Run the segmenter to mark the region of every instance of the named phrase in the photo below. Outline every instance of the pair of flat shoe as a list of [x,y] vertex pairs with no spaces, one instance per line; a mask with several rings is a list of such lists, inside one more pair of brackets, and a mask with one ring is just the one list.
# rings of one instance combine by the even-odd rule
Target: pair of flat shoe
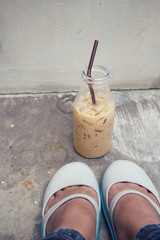
[[[136,164],[132,162],[125,160],[117,160],[109,165],[106,169],[103,175],[101,183],[101,190],[100,192],[98,182],[95,175],[88,165],[81,162],[76,162],[68,163],[58,170],[51,180],[45,192],[43,201],[42,214],[41,229],[42,233],[42,237],[46,237],[46,229],[47,223],[51,215],[63,204],[71,199],[78,198],[84,198],[88,200],[93,206],[96,212],[96,216],[97,220],[96,228],[97,240],[98,238],[100,224],[101,212],[101,200],[105,217],[109,227],[111,235],[113,240],[116,239],[116,233],[113,220],[113,213],[116,205],[120,198],[127,194],[137,194],[144,198],[148,200],[160,215],[160,209],[149,197],[142,193],[138,191],[134,190],[125,190],[117,194],[112,200],[109,207],[108,199],[109,193],[110,188],[116,183],[123,182],[129,182],[137,184],[149,190],[155,196],[160,204],[160,201],[157,190],[152,182],[146,173]],[[45,215],[45,209],[50,198],[58,191],[67,187],[77,185],[82,185],[90,187],[94,189],[97,194],[98,198],[99,204],[97,205],[96,201],[91,197],[85,194],[73,194],[64,198],[49,209]]]

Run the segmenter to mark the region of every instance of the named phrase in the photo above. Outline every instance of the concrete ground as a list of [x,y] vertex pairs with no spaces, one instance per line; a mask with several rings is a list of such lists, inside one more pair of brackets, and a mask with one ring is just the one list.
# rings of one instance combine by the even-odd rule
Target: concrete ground
[[[139,90],[135,91],[113,91],[113,95],[116,103],[116,109],[112,148],[105,156],[98,159],[87,159],[80,156],[74,151],[72,141],[72,106],[76,93],[65,93],[4,96],[0,96],[0,213],[0,240],[39,240],[41,237],[40,227],[41,215],[41,206],[44,191],[49,181],[58,168],[71,161],[82,161],[88,164],[94,171],[99,181],[106,166],[112,161],[119,159],[127,159],[137,163],[144,168],[152,179],[160,194],[160,90]],[[102,215],[99,239],[109,239],[107,226]]]

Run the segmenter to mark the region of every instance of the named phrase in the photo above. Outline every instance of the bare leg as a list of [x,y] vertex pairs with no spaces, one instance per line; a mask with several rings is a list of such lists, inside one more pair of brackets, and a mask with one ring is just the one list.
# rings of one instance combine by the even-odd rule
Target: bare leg
[[[137,232],[144,226],[150,224],[159,224],[160,222],[160,218],[158,214],[154,208],[147,200],[140,196],[135,194],[129,194],[124,196],[118,201],[118,202],[115,208],[114,213],[114,222],[116,229],[117,235],[119,240],[133,240]],[[138,185],[131,183],[118,183],[114,185],[113,185],[109,193],[109,203],[110,203],[114,196],[119,192],[128,189],[132,189],[137,190],[145,194],[149,197],[158,205],[159,205],[155,197],[146,189]]]
[[[70,200],[69,201],[65,203],[53,213],[49,220],[47,224],[47,235],[51,232],[56,229],[68,228],[76,230],[80,232],[86,240],[96,240],[96,213],[94,208],[91,203],[87,200],[82,198],[78,198]],[[46,207],[45,212],[45,213],[57,202],[69,195],[79,193],[83,193],[88,195],[92,197],[97,203],[98,205],[98,197],[96,193],[92,188],[85,186],[74,186],[72,187],[68,187],[59,191],[50,198]]]

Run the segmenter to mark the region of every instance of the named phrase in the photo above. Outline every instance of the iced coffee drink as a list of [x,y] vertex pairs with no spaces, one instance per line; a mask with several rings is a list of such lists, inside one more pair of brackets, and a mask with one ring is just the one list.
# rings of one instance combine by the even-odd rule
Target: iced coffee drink
[[73,142],[75,150],[81,155],[90,158],[96,158],[102,156],[108,152],[111,146],[112,134],[114,120],[114,116],[115,108],[114,104],[108,104],[106,95],[99,93],[96,94],[96,104],[93,104],[89,93],[80,97],[79,100],[74,102],[73,109],[73,119],[74,123],[73,132]]

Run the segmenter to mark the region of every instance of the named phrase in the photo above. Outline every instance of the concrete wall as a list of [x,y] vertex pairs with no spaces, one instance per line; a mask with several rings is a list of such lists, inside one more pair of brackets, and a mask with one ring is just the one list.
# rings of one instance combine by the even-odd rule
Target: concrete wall
[[99,39],[99,44],[95,60],[95,64],[104,65],[110,69],[112,76],[111,87],[120,89],[125,88],[149,88],[160,87],[160,0],[0,0],[0,93],[35,92],[51,91],[72,90],[78,89],[81,80],[80,75],[82,68],[88,64],[93,44],[95,39]]

